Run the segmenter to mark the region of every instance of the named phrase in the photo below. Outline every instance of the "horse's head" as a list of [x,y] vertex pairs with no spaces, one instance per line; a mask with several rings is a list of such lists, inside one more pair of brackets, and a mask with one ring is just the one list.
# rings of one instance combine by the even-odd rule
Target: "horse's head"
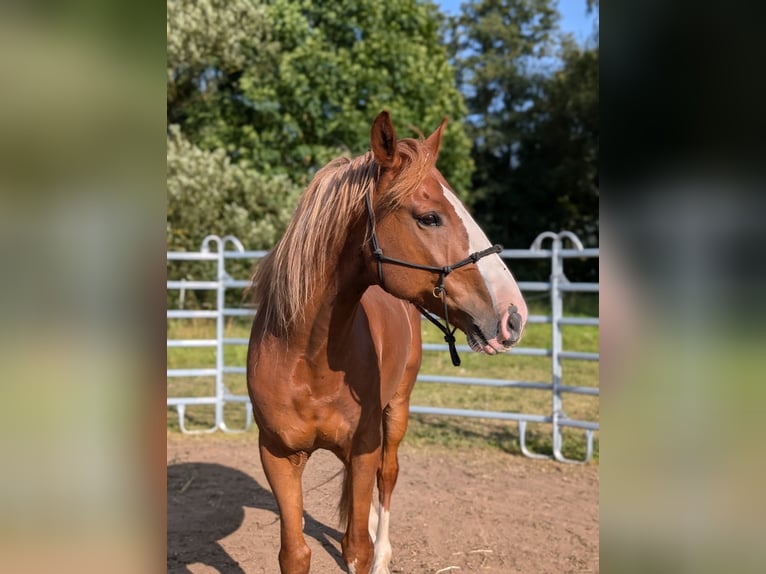
[[[381,171],[374,193],[375,235],[382,254],[382,263],[377,264],[373,252],[372,269],[387,291],[396,296],[411,301],[444,318],[446,306],[450,322],[465,332],[472,350],[495,354],[508,349],[519,341],[527,318],[527,307],[518,286],[511,273],[496,252],[491,252],[491,243],[435,166],[446,120],[424,141],[405,139],[398,141],[389,114],[384,111],[374,121],[371,134],[371,149]],[[443,293],[439,286],[443,278],[439,270],[452,266],[444,276]],[[465,259],[477,253],[476,261]]]

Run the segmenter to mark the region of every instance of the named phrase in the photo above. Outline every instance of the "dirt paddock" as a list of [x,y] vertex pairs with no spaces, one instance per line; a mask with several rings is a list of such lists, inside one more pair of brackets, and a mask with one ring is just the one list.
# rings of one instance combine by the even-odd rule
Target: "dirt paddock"
[[[393,550],[392,573],[520,573],[524,574],[598,572],[598,466],[573,466],[545,461],[535,461],[489,449],[455,450],[406,447],[406,441],[400,452],[401,471],[392,502],[391,533]],[[279,524],[276,507],[261,466],[253,437],[189,437],[169,433],[167,447],[167,483],[168,573],[278,573]],[[343,572],[336,509],[340,488],[340,463],[329,452],[319,451],[310,458],[304,477],[306,539],[312,551],[312,574]]]

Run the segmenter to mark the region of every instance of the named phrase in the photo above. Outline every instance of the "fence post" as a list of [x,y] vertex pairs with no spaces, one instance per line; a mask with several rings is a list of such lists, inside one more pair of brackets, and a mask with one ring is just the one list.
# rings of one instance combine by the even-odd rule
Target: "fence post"
[[218,426],[223,432],[236,433],[247,431],[250,426],[251,420],[251,411],[249,402],[244,403],[246,411],[246,421],[244,429],[231,429],[226,425],[224,413],[224,408],[226,397],[232,395],[226,387],[224,383],[224,373],[225,363],[224,359],[225,337],[225,300],[226,282],[231,278],[225,270],[225,249],[227,243],[231,243],[236,251],[242,253],[246,250],[238,238],[232,235],[226,235],[221,239],[219,259],[220,263],[220,300],[219,304],[220,314],[220,326],[217,333],[219,362],[217,364],[217,368],[220,378],[220,406],[221,418]]
[[[561,352],[563,351],[563,339],[561,327],[561,321],[563,317],[563,293],[560,286],[568,282],[564,272],[564,260],[560,252],[563,244],[563,239],[569,239],[576,249],[583,250],[584,246],[576,235],[570,231],[564,231],[557,233],[552,239],[551,282],[552,332],[552,430],[553,456],[558,462],[577,463],[587,462],[590,456],[586,454],[586,459],[582,461],[567,458],[562,452],[563,442],[560,420],[566,417],[563,408],[563,404],[561,392],[562,376]],[[589,434],[588,441],[592,440]]]
[[201,252],[210,253],[210,243],[215,243],[217,248],[216,303],[216,369],[215,382],[215,428],[223,429],[223,422],[224,390],[223,381],[224,355],[224,317],[223,312],[225,305],[225,287],[224,282],[225,274],[223,244],[221,238],[215,235],[209,235],[202,241]]
[[[557,250],[553,250],[551,257],[551,275],[549,280],[550,286],[552,335],[552,347],[551,351],[552,361],[552,423],[553,427],[552,438],[554,444],[556,439],[556,429],[558,425],[556,382],[556,365],[559,359],[560,346],[557,349],[556,342],[557,338],[556,329],[558,324],[556,311],[557,305],[556,301],[557,285],[555,281],[557,265],[556,266]],[[526,445],[526,422],[519,421],[519,440],[522,453],[529,458],[548,459],[553,458],[546,454],[540,454],[530,451]],[[551,239],[553,246],[559,239],[558,235],[551,231],[546,231],[539,234],[530,246],[530,250],[543,250],[542,244],[547,239]],[[560,344],[560,331],[558,332],[558,340]],[[559,384],[560,382],[560,363],[559,365]],[[560,393],[557,400],[560,404]]]
[[551,303],[552,369],[552,401],[551,405],[552,421],[552,442],[554,457],[559,460],[562,443],[561,429],[559,425],[559,421],[563,413],[563,408],[560,388],[562,377],[562,368],[560,354],[563,348],[562,341],[562,334],[560,320],[563,316],[563,297],[560,288],[561,283],[564,279],[563,268],[563,260],[560,255],[561,243],[560,235],[556,235],[552,241],[550,289]]
[[[551,409],[552,435],[552,445],[553,457],[560,462],[578,463],[585,462],[569,459],[561,453],[563,442],[560,420],[567,417],[564,412],[561,390],[562,382],[562,371],[561,354],[563,350],[563,339],[561,327],[561,323],[563,316],[563,293],[561,286],[568,282],[564,272],[564,260],[561,254],[563,239],[569,239],[577,249],[584,249],[581,241],[573,232],[564,230],[558,233],[547,231],[537,235],[530,249],[542,249],[542,243],[547,239],[551,239],[551,264],[550,287],[551,317],[551,354],[552,364],[551,368],[552,380]],[[521,448],[525,455],[530,455]],[[588,440],[592,439],[589,434]]]

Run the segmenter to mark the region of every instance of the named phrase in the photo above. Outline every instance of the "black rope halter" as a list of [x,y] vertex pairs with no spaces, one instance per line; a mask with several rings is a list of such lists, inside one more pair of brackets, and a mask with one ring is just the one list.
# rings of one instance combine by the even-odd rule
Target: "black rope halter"
[[447,293],[445,283],[446,276],[455,270],[470,264],[477,263],[481,258],[493,254],[499,254],[503,249],[501,245],[496,244],[484,250],[473,253],[464,259],[454,264],[441,267],[422,265],[385,256],[378,242],[376,231],[376,222],[369,189],[365,195],[365,201],[371,229],[371,236],[372,252],[377,262],[379,284],[384,287],[383,270],[383,263],[387,263],[438,274],[440,279],[433,290],[434,297],[442,299],[445,325],[443,324],[418,303],[412,302],[422,315],[438,328],[444,335],[444,340],[448,345],[451,359],[454,366],[460,366],[460,359],[455,344],[455,334],[457,327],[450,328],[450,324],[447,303]]

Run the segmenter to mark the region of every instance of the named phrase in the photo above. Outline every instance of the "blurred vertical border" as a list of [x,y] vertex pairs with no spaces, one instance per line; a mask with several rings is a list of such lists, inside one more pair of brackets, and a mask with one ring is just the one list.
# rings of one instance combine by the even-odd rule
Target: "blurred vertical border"
[[764,90],[762,33],[763,10],[758,3],[650,2],[604,2],[601,6],[601,114],[603,129],[600,173],[602,186],[601,225],[602,426],[601,459],[601,567],[605,573],[667,573],[762,572],[765,555],[763,518],[766,508],[762,412],[766,403],[764,368],[766,267],[766,193]]
[[57,2],[11,2],[0,5],[0,325],[0,563],[4,572],[123,573],[163,571],[164,567],[164,337],[165,115],[165,3],[84,0]]

